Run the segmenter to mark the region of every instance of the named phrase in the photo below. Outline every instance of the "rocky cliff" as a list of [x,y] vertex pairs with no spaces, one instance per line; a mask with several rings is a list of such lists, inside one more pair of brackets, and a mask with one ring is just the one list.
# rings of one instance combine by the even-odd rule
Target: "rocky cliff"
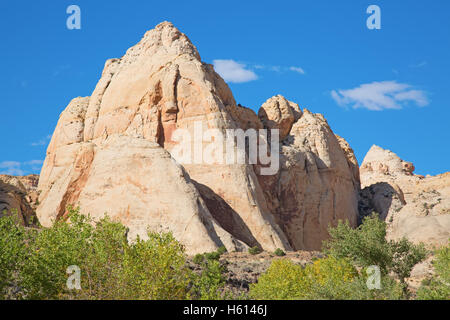
[[360,207],[363,214],[367,214],[372,210],[377,211],[388,224],[388,237],[395,239],[406,237],[415,242],[423,242],[429,245],[446,245],[450,237],[450,172],[439,175],[426,177],[414,174],[415,167],[412,163],[402,160],[393,152],[374,145],[366,155],[360,169],[362,186]]
[[37,189],[39,177],[38,175],[19,176],[19,177],[7,175],[0,175],[0,215],[7,214],[17,214],[21,224],[27,226],[34,225],[36,216],[35,211],[38,204],[38,196]]
[[[148,228],[155,231],[172,231],[175,237],[185,244],[188,253],[211,251],[224,244],[230,251],[243,249],[249,246],[259,246],[267,250],[320,249],[322,240],[327,238],[327,226],[343,219],[356,226],[358,213],[359,171],[353,152],[345,140],[335,135],[322,115],[314,114],[281,96],[272,97],[264,103],[257,114],[251,109],[238,106],[228,86],[210,65],[202,62],[196,48],[185,35],[168,22],[163,22],[145,34],[141,41],[129,49],[122,58],[107,60],[100,80],[91,96],[73,99],[61,114],[49,146],[39,181],[40,203],[36,213],[44,227],[65,216],[68,205],[80,206],[82,212],[98,218],[106,214],[130,227],[129,237],[144,236]],[[269,175],[262,173],[263,163],[233,163],[196,161],[188,163],[179,160],[177,155],[180,145],[192,150],[188,143],[177,136],[180,131],[194,135],[200,122],[200,129],[212,129],[222,133],[228,130],[279,129],[279,148],[268,153],[279,153],[279,170]],[[249,158],[248,144],[244,148],[232,144],[232,151],[245,152],[245,157]]]

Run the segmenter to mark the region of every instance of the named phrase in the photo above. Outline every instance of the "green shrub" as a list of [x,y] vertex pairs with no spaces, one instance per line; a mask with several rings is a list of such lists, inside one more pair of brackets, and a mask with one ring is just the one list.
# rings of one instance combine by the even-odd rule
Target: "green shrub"
[[259,246],[255,246],[250,248],[249,247],[248,252],[252,255],[256,255],[262,252],[261,248],[257,247]]
[[227,252],[227,250],[225,246],[220,246],[222,247],[219,247],[217,251],[219,254],[220,255],[221,255]]
[[219,260],[221,255],[216,251],[212,251],[214,252],[205,253],[204,256],[207,260]]
[[181,244],[175,240],[171,233],[164,234],[152,233],[148,233],[149,239],[144,241],[139,239],[125,250],[123,260],[123,274],[121,278],[122,286],[126,289],[124,293],[120,298],[130,299],[163,300],[176,300],[189,298],[190,294],[188,289],[191,278],[191,273],[186,264],[184,250]]
[[[139,239],[129,244],[126,238],[127,230],[122,224],[113,222],[107,216],[95,224],[89,217],[78,214],[78,210],[70,209],[67,222],[59,221],[50,228],[30,231],[14,223],[9,216],[0,218],[0,269],[2,297],[7,297],[6,288],[13,286],[20,291],[12,298],[35,299],[189,299],[192,275],[185,262],[184,247],[169,234],[148,233],[148,240]],[[68,290],[67,285],[68,276],[67,268],[72,265],[78,266],[81,271],[81,290]]]
[[224,275],[225,269],[218,260],[206,260],[203,264],[203,269],[200,275],[193,276],[193,288],[194,294],[197,299],[204,300],[219,300],[224,298],[224,293],[225,279]]
[[20,280],[18,272],[24,261],[26,254],[26,244],[27,230],[19,225],[19,219],[16,212],[12,216],[8,216],[6,212],[3,212],[3,215],[0,219],[0,299],[5,298],[11,298],[11,290],[20,285]]
[[380,289],[368,289],[367,284],[367,278],[364,270],[360,275],[351,282],[347,283],[345,289],[348,294],[344,299],[355,300],[400,300],[405,298],[405,297],[402,285],[390,277],[388,276],[381,276],[380,283]]
[[410,276],[412,268],[418,263],[425,259],[427,252],[422,244],[416,245],[405,239],[398,241],[386,241],[386,223],[382,221],[375,215],[364,218],[362,225],[355,229],[351,228],[348,223],[339,222],[336,228],[329,228],[331,239],[324,242],[324,251],[328,254],[340,258],[347,258],[357,266],[364,267],[375,265],[379,267],[384,277],[391,272],[395,273],[406,289],[405,279]]
[[193,262],[196,264],[201,264],[204,260],[204,255],[202,254],[196,254],[193,259]]
[[376,215],[364,218],[362,225],[355,229],[349,226],[348,222],[339,221],[335,228],[329,228],[330,240],[324,242],[324,252],[339,258],[348,258],[354,263],[362,267],[367,267],[372,265],[376,265],[382,270],[383,274],[387,274],[392,260],[388,244],[386,240],[386,225],[384,221],[379,220]]
[[450,300],[450,245],[448,245],[436,251],[433,261],[434,268],[435,272],[434,276],[425,280],[422,285],[419,289],[417,293],[417,298],[421,300]]
[[289,300],[293,299],[300,300],[309,299],[313,300],[324,299],[336,299],[341,300],[346,299],[357,300],[390,299],[401,299],[404,297],[402,287],[394,280],[386,276],[381,278],[381,290],[376,289],[372,290],[368,289],[366,282],[365,270],[363,269],[360,275],[347,259],[339,259],[332,256],[326,258],[318,259],[304,268],[295,264],[291,261],[287,259],[278,259],[274,260],[268,270],[260,276],[257,283],[251,285],[249,294],[252,299],[274,299]]
[[345,285],[351,282],[358,274],[355,268],[345,259],[337,259],[332,256],[327,258],[319,259],[304,268],[295,264],[291,261],[287,259],[278,259],[274,260],[269,268],[265,273],[261,275],[256,284],[252,284],[250,288],[250,297],[257,299],[280,299],[284,300],[297,299],[345,299],[349,294],[349,289]]
[[288,300],[301,299],[303,296],[305,273],[301,266],[295,265],[291,260],[285,259],[274,259],[267,271],[260,276],[256,284],[251,284],[249,294],[250,298],[254,299],[271,300]]
[[274,254],[277,256],[285,256],[286,254],[282,249],[278,248],[274,251]]

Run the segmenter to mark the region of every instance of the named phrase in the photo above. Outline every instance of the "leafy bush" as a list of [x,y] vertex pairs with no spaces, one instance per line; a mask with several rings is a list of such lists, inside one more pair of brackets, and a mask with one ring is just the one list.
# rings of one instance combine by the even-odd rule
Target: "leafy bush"
[[249,296],[254,299],[277,300],[290,300],[301,299],[303,296],[305,273],[301,266],[294,264],[291,260],[285,259],[275,259],[271,264],[267,271],[260,276],[257,283],[250,285],[250,289]]
[[196,264],[201,264],[204,260],[204,255],[202,254],[196,254],[193,259],[193,262]]
[[[317,260],[303,268],[294,264],[288,260],[275,260],[266,272],[258,278],[258,283],[251,286],[250,296],[257,299],[399,299],[408,298],[406,280],[410,275],[412,268],[426,257],[426,251],[422,245],[415,245],[407,240],[391,241],[386,241],[386,224],[375,215],[365,218],[362,225],[353,230],[347,223],[339,222],[338,227],[329,229],[331,239],[325,242],[324,248],[329,257]],[[367,284],[366,268],[374,265],[379,266],[381,273],[381,288],[370,290]],[[399,283],[390,277],[391,272],[395,274],[401,282]],[[354,265],[361,269],[359,274]]]
[[389,276],[381,276],[380,283],[380,289],[368,289],[367,282],[367,278],[363,270],[360,275],[351,282],[347,283],[345,288],[348,295],[343,299],[356,300],[400,300],[405,298],[403,286]]
[[348,258],[353,263],[361,267],[367,267],[373,265],[378,266],[384,277],[391,272],[395,273],[406,289],[405,279],[410,276],[412,268],[418,263],[425,259],[427,252],[422,244],[416,245],[404,238],[399,241],[386,241],[386,223],[378,218],[376,214],[365,218],[362,225],[355,229],[351,228],[348,223],[339,222],[337,227],[329,229],[331,239],[324,243],[324,251],[329,254],[338,258]]
[[268,270],[260,276],[257,283],[251,285],[249,294],[252,299],[273,299],[288,300],[293,299],[297,300],[310,299],[340,299],[362,300],[385,299],[401,299],[404,297],[402,287],[394,280],[386,276],[381,278],[381,290],[371,290],[367,287],[365,273],[363,269],[360,275],[347,259],[338,259],[331,256],[326,258],[318,259],[304,268],[287,259],[280,259],[274,260]]
[[218,260],[207,260],[202,265],[203,269],[200,275],[194,276],[193,281],[193,289],[195,297],[201,300],[219,300],[224,298],[224,293],[225,279],[224,275],[225,269]]
[[363,224],[356,229],[351,228],[347,222],[339,221],[335,228],[329,228],[330,240],[324,242],[324,249],[325,253],[332,255],[338,258],[349,258],[351,261],[359,266],[366,267],[373,265],[377,265],[385,275],[387,274],[392,260],[389,250],[388,242],[386,240],[386,225],[384,221],[379,220],[377,216],[364,217]]
[[345,285],[353,280],[358,274],[355,268],[345,259],[337,259],[333,257],[330,257],[316,260],[313,264],[308,265],[304,268],[287,259],[278,259],[274,260],[269,268],[265,273],[261,275],[256,284],[252,284],[250,288],[250,297],[257,299],[280,299],[284,300],[295,299],[342,299],[347,297],[349,293]]
[[423,300],[450,300],[450,245],[448,245],[436,251],[436,254],[433,262],[435,274],[432,278],[426,279],[422,285],[419,289],[417,293],[417,298]]
[[260,253],[262,252],[261,248],[260,248],[256,246],[249,248],[248,251],[251,255],[255,255]]
[[274,254],[277,256],[285,256],[286,254],[282,249],[278,248],[274,251]]
[[128,299],[151,299],[164,300],[185,299],[189,297],[189,292],[188,288],[191,278],[191,274],[186,265],[184,250],[181,244],[175,240],[171,233],[163,234],[153,233],[149,233],[149,239],[145,241],[139,239],[125,250],[124,255],[122,285],[126,290],[121,297]]
[[227,252],[227,250],[225,246],[222,246],[218,248],[217,252],[221,255]]
[[[185,262],[184,247],[169,234],[148,233],[148,240],[138,239],[132,243],[128,243],[126,238],[127,230],[123,225],[113,222],[106,217],[95,224],[89,217],[80,215],[77,210],[70,209],[67,222],[59,221],[47,229],[28,231],[7,217],[0,218],[0,252],[2,296],[7,297],[5,289],[13,285],[17,291],[14,298],[35,299],[189,299],[192,275]],[[81,290],[69,290],[66,285],[69,276],[66,272],[70,265],[77,265],[81,271]]]
[[9,217],[5,211],[0,219],[0,298],[11,298],[11,291],[18,286],[19,278],[17,272],[23,263],[26,253],[26,244],[25,240],[27,236],[27,230],[19,226],[18,217],[14,214]]
[[204,257],[208,260],[219,260],[221,255],[219,252],[215,251],[207,253],[204,253]]
[[222,246],[218,248],[217,251],[210,252],[206,252],[202,254],[196,254],[193,259],[193,262],[197,264],[201,264],[205,259],[208,260],[219,260],[222,254],[226,253],[227,251],[227,249],[223,246]]

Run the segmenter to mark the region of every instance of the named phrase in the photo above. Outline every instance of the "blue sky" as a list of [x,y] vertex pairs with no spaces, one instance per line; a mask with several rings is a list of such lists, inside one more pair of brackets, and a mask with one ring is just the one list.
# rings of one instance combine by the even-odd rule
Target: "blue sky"
[[[2,70],[0,76],[2,137],[0,141],[0,173],[24,174],[39,173],[48,142],[60,114],[73,97],[91,95],[106,59],[122,56],[128,48],[138,42],[145,32],[164,20],[171,21],[194,42],[204,62],[215,63],[229,83],[237,102],[257,110],[264,101],[275,94],[281,94],[303,107],[324,114],[333,130],[351,144],[360,163],[373,143],[393,151],[416,166],[416,174],[437,174],[450,170],[450,132],[449,128],[450,110],[450,0],[420,1],[405,0],[387,1],[332,1],[165,1],[80,1],[3,1],[0,5],[1,60]],[[81,30],[68,30],[66,26],[66,8],[73,3],[81,8]],[[373,3],[381,8],[381,30],[368,30],[366,8]]]

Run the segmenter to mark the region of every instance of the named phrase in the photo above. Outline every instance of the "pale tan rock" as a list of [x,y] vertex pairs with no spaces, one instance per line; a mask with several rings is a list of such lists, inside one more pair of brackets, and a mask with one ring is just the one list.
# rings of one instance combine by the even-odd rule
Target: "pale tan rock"
[[[288,250],[290,246],[268,210],[251,165],[230,165],[219,168],[214,165],[185,165],[195,185],[208,185],[209,196],[228,206],[229,210],[224,212],[216,212],[198,204],[204,201],[192,183],[189,188],[180,186],[164,182],[181,179],[176,171],[164,169],[162,146],[169,152],[179,143],[171,139],[173,131],[180,128],[192,131],[195,121],[200,121],[209,128],[238,128],[245,119],[238,116],[234,119],[231,114],[246,114],[251,118],[251,112],[241,111],[237,108],[232,94],[225,82],[215,73],[212,66],[202,63],[196,49],[186,36],[169,23],[165,22],[148,32],[137,45],[129,49],[122,59],[107,60],[101,79],[90,98],[78,98],[71,102],[61,116],[48,150],[39,187],[42,191],[38,216],[44,225],[50,225],[54,220],[63,215],[68,204],[80,204],[83,212],[90,212],[96,216],[105,212],[114,217],[122,217],[126,207],[134,219],[122,221],[130,228],[130,235],[142,234],[147,227],[159,230],[158,226],[169,227],[179,239],[189,247],[190,252],[210,251],[224,243],[229,250],[243,249],[245,245],[238,239],[245,239],[251,244],[259,245],[269,250],[274,250],[279,247]],[[151,156],[136,156],[131,164],[114,154],[125,156],[131,147],[124,143],[119,144],[126,150],[119,150],[117,144],[125,138],[134,138],[133,143],[160,144],[161,152]],[[211,212],[227,227],[227,231],[217,225],[214,232],[197,221],[212,225],[216,223]],[[135,189],[136,174],[143,189]],[[139,190],[149,190],[138,197]],[[137,167],[131,171],[126,168],[131,165]],[[215,202],[209,201],[212,210]],[[146,154],[143,146],[140,154]],[[220,234],[220,242],[214,234]],[[251,121],[257,122],[256,114]]]
[[288,138],[283,141],[280,160],[281,164],[280,172],[275,176],[260,176],[260,181],[263,187],[271,209],[294,249],[317,250],[321,249],[323,240],[327,239],[329,235],[327,230],[330,225],[336,225],[338,220],[349,221],[350,225],[356,226],[358,213],[357,198],[359,187],[359,178],[354,161],[356,160],[350,148],[345,151],[341,148],[341,144],[346,145],[345,141],[339,141],[329,127],[322,115],[312,113],[304,108],[302,117],[294,124]]
[[278,95],[268,99],[261,107],[258,112],[258,115],[264,127],[268,129],[278,129],[280,130],[279,134],[280,140],[284,140],[289,133],[295,121],[296,121],[301,117],[302,113],[298,105],[294,103],[289,101],[281,95]]
[[[405,237],[414,242],[423,242],[429,245],[445,245],[450,237],[450,173],[434,176],[425,177],[413,174],[414,165],[401,159],[394,153],[377,146],[372,146],[361,165],[361,185],[367,187],[363,190],[366,198],[370,189],[370,197],[373,207],[388,223],[388,237],[394,239]],[[382,184],[383,188],[375,187]]]
[[[48,149],[39,184],[41,203],[37,211],[41,223],[47,227],[65,214],[68,205],[80,205],[82,212],[99,218],[105,213],[123,222],[130,230],[130,238],[145,234],[147,228],[157,231],[171,230],[177,238],[185,244],[189,253],[211,251],[223,244],[231,251],[257,245],[267,250],[318,249],[322,240],[328,237],[326,230],[329,223],[335,224],[338,219],[347,219],[354,225],[357,219],[356,210],[359,179],[351,149],[343,140],[338,140],[321,116],[301,111],[297,105],[280,96],[268,100],[259,119],[251,109],[238,106],[228,86],[211,66],[202,62],[196,48],[185,35],[168,22],[163,22],[145,34],[140,42],[128,50],[122,58],[107,60],[101,78],[90,98],[75,98],[61,115]],[[176,151],[181,147],[192,146],[189,142],[176,140],[173,135],[181,129],[194,135],[197,122],[204,128],[223,132],[229,129],[246,129],[280,128],[283,140],[281,163],[282,169],[274,176],[259,176],[258,165],[242,164],[224,164],[217,159],[212,162],[183,163]]]
[[33,225],[36,223],[35,218],[36,216],[34,211],[37,203],[37,193],[36,186],[37,188],[38,175],[18,176],[0,175],[0,216],[5,213],[9,215],[17,213],[17,217],[20,219],[20,223],[25,226]]

